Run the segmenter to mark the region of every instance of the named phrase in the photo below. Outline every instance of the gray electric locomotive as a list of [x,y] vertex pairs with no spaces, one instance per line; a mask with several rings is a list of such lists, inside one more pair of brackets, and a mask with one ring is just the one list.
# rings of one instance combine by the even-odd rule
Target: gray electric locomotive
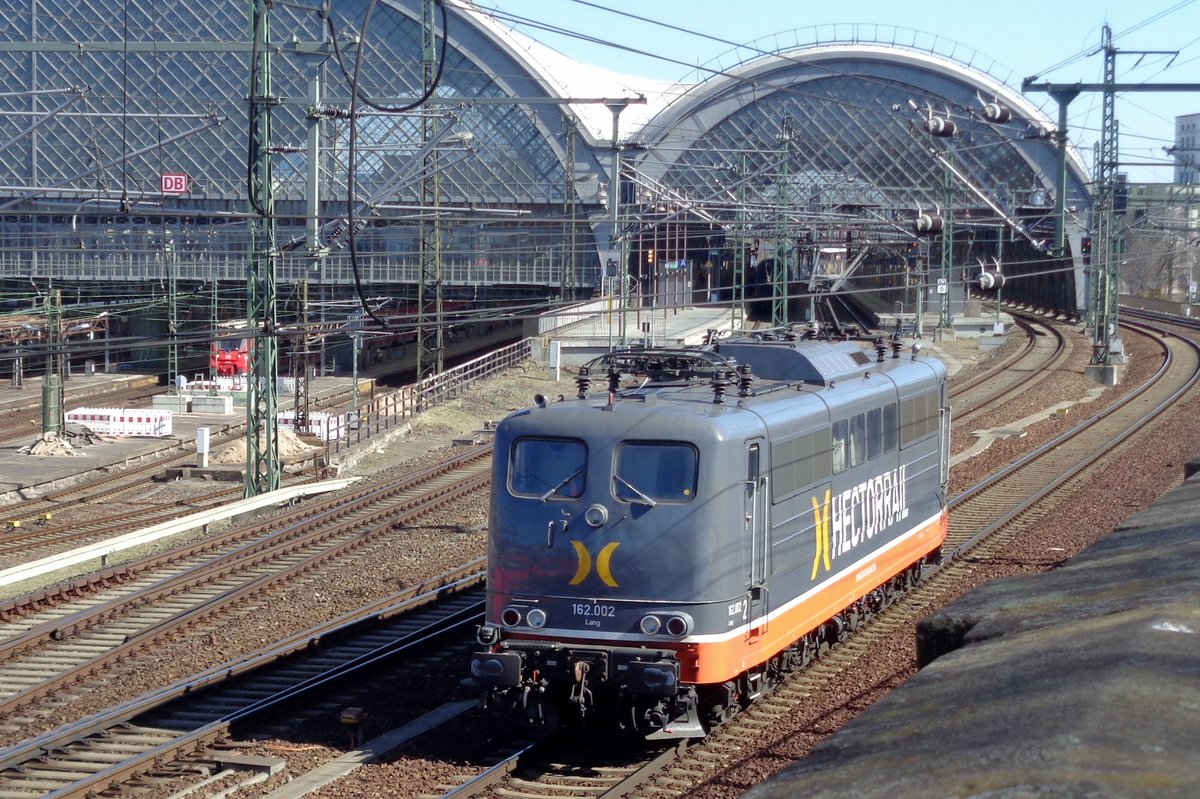
[[[633,350],[610,353],[580,370],[578,398],[512,412],[496,430],[490,515],[487,613],[470,671],[487,704],[515,710],[529,724],[551,729],[563,721],[595,721],[651,738],[704,736],[708,725],[758,694],[782,671],[799,665],[913,578],[946,538],[949,423],[946,372],[939,361],[878,344],[873,353],[852,342],[829,343],[766,335],[725,340],[705,349]],[[600,393],[591,393],[592,379],[605,380]]]

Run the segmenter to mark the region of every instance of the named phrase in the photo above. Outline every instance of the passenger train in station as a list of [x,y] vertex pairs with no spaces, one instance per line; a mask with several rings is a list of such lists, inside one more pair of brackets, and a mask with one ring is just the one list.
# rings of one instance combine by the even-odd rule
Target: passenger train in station
[[577,397],[536,401],[502,420],[496,429],[490,508],[487,610],[469,670],[486,706],[517,714],[525,724],[546,730],[566,726],[617,730],[647,739],[699,737],[855,627],[919,578],[922,564],[938,557],[947,531],[949,411],[946,370],[940,361],[877,339],[873,350],[853,341],[813,341],[786,331],[728,338],[702,348],[622,350],[602,356],[580,370]]

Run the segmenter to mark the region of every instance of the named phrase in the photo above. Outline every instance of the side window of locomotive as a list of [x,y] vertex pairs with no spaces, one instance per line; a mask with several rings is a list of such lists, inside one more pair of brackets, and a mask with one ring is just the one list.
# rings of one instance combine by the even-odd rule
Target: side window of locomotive
[[658,502],[689,502],[696,496],[698,468],[698,452],[690,444],[667,442],[627,442],[616,450],[612,490],[617,499],[631,503],[652,505]]
[[848,460],[849,438],[849,425],[848,420],[833,421],[831,435],[831,452],[833,464],[833,474],[843,473],[849,466]]
[[851,458],[851,465],[856,467],[866,462],[867,458],[867,435],[865,414],[857,414],[849,419],[850,452]]
[[581,496],[583,491],[587,451],[583,442],[574,439],[552,438],[520,438],[514,442],[511,452],[509,482],[510,490],[514,495],[533,497],[545,500],[553,498],[573,498]]
[[902,448],[936,431],[938,427],[938,396],[936,392],[929,392],[902,401],[900,407],[901,436],[900,440]]
[[898,405],[895,403],[891,403],[883,407],[883,452],[892,452],[897,448],[899,423],[898,420]]
[[867,459],[877,458],[882,454],[883,448],[882,413],[882,409],[877,408],[866,412]]
[[830,430],[826,428],[812,433],[800,435],[792,439],[773,443],[771,447],[771,476],[772,502],[778,503],[820,482],[827,481],[832,471],[832,459]]

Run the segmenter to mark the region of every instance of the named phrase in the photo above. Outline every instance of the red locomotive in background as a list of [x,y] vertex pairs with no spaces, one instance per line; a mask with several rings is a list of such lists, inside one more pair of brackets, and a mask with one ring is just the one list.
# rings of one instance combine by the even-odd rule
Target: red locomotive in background
[[209,368],[212,374],[218,377],[226,377],[247,374],[249,365],[249,338],[242,338],[231,337],[215,339],[211,344]]

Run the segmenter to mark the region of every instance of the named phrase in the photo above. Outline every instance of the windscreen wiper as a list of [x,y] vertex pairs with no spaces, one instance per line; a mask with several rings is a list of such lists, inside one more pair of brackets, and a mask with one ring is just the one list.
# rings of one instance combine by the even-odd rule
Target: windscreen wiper
[[545,502],[558,491],[572,480],[581,475],[583,471],[583,467],[581,466],[556,485],[551,488],[540,497],[541,502]]
[[632,492],[645,504],[652,508],[656,506],[657,502],[634,486],[628,481],[618,475],[614,475],[614,480],[618,481]]

